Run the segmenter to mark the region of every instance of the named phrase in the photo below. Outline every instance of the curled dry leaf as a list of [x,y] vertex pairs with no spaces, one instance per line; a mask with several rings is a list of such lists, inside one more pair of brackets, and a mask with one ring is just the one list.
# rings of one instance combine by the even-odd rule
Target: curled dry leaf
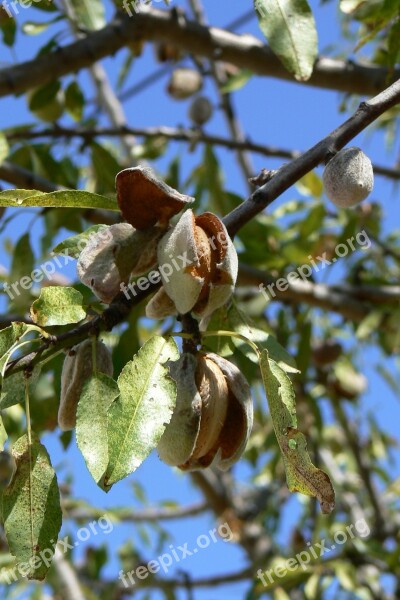
[[165,231],[156,226],[143,231],[135,230],[129,223],[118,223],[98,232],[91,237],[89,242],[79,257],[77,265],[78,276],[84,284],[91,288],[102,302],[110,303],[121,290],[121,284],[127,282],[131,275],[141,275],[157,265],[157,243]]
[[244,451],[251,432],[253,420],[253,409],[249,386],[245,378],[233,364],[213,353],[199,353],[195,356],[185,352],[177,362],[170,364],[170,372],[177,384],[177,401],[173,415],[158,445],[158,452],[161,459],[168,464],[177,466],[183,470],[195,470],[214,465],[223,470],[227,469],[239,459]]
[[[216,215],[208,212],[196,217],[189,208],[181,217],[175,227],[170,230],[160,241],[158,247],[158,261],[162,281],[166,292],[173,302],[179,314],[183,314],[192,311],[196,314],[203,317],[208,315],[228,301],[233,292],[236,281],[238,269],[238,260],[236,251],[223,223]],[[153,310],[153,316],[162,317]]]
[[117,200],[124,219],[138,230],[143,230],[153,226],[157,223],[162,227],[166,228],[170,219],[195,200],[192,197],[182,194],[158,179],[150,168],[142,166],[125,169],[117,174],[116,179]]
[[[61,393],[59,410],[58,415],[58,423],[61,430],[66,431],[73,429],[76,424],[76,415],[77,407],[85,382],[89,379],[93,372],[93,353],[92,340],[88,339],[72,348],[65,358],[62,371],[61,382]],[[111,353],[102,341],[96,340],[96,370],[109,376],[112,377],[113,373],[113,366]]]

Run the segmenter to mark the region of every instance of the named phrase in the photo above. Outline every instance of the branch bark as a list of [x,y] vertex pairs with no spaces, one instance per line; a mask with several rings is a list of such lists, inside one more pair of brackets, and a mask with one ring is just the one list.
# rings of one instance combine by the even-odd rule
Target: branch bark
[[[169,140],[188,142],[188,144],[199,143],[222,147],[233,150],[244,150],[268,157],[281,158],[292,160],[299,157],[303,154],[301,151],[260,144],[249,140],[241,141],[190,129],[161,126],[144,128],[131,127],[113,128],[115,127],[79,128],[58,127],[35,130],[11,131],[4,133],[9,141],[22,139],[27,140],[45,138],[63,138],[67,139],[80,138],[89,141],[98,137],[118,137],[128,134],[149,139],[163,137]],[[379,175],[396,180],[400,180],[400,169],[373,164],[374,175]]]
[[[161,520],[173,520],[196,516],[209,510],[208,504],[204,502],[200,502],[195,504],[173,508],[151,508],[140,510],[124,509],[119,509],[117,515],[119,520],[125,522],[157,522]],[[74,502],[67,499],[63,501],[63,508],[67,513],[67,517],[79,521],[81,520],[86,522],[91,520],[101,518],[104,514],[104,510],[98,511],[90,507],[81,507]]]
[[[210,59],[232,63],[241,68],[248,69],[258,75],[274,77],[296,83],[269,48],[258,39],[249,35],[238,35],[222,29],[204,26],[192,21],[176,19],[172,12],[153,9],[147,9],[131,18],[124,14],[118,14],[111,23],[101,30],[91,33],[87,37],[26,62],[0,70],[0,97],[25,92],[33,87],[42,85],[70,73],[89,67],[98,60],[114,54],[134,39],[171,41],[183,51]],[[312,77],[306,82],[301,82],[306,85],[361,95],[372,95],[383,89],[389,81],[393,81],[400,76],[400,69],[390,73],[385,69],[377,66],[367,66],[355,63],[321,57],[316,62]]]
[[385,112],[400,102],[400,78],[385,90],[367,102],[362,102],[354,114],[337,128],[299,157],[289,163],[282,166],[268,182],[257,189],[250,198],[225,217],[224,222],[230,234],[234,235],[242,227],[303,176],[323,162],[330,153],[334,153],[341,149],[358,134]]

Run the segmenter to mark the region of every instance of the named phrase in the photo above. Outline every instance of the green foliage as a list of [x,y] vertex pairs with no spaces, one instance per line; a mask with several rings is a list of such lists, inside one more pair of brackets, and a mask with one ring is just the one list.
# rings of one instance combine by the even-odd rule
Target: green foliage
[[268,350],[262,350],[260,363],[262,375],[275,432],[284,460],[289,490],[317,497],[321,505],[322,513],[329,513],[333,510],[335,502],[334,490],[327,474],[314,466],[311,461],[306,448],[306,441],[304,436],[297,428],[297,422],[293,387],[288,377],[282,369],[269,357]]
[[144,345],[130,362],[125,365],[118,379],[120,394],[116,401],[110,406],[108,414],[108,463],[102,484],[107,491],[111,486],[137,469],[143,461],[156,446],[165,428],[165,424],[169,422],[175,405],[176,385],[170,376],[165,363],[179,359],[179,353],[175,342],[155,335]]
[[[184,320],[173,315],[157,322],[146,318],[144,301],[131,306],[123,294],[106,309],[76,277],[73,261],[53,282],[32,286],[31,273],[51,252],[77,260],[93,234],[121,220],[114,192],[117,172],[145,160],[170,186],[195,197],[194,214],[210,211],[221,218],[242,204],[248,195],[248,181],[238,185],[239,167],[229,168],[231,151],[202,141],[203,129],[192,128],[193,145],[171,141],[164,131],[135,136],[98,133],[101,128],[124,122],[144,130],[139,93],[164,73],[186,63],[202,72],[204,90],[218,117],[206,124],[207,135],[219,135],[221,96],[212,90],[231,95],[228,116],[232,128],[247,87],[253,91],[251,109],[262,107],[259,139],[267,148],[259,165],[278,170],[293,143],[288,115],[280,113],[282,148],[269,147],[275,121],[269,98],[258,92],[257,73],[215,53],[225,84],[209,86],[213,70],[206,57],[186,54],[144,73],[152,59],[138,33],[137,39],[126,39],[127,50],[103,63],[110,81],[96,79],[97,98],[88,84],[88,69],[57,75],[51,83],[40,84],[15,99],[29,110],[25,122],[19,113],[3,125],[0,135],[0,214],[4,253],[0,271],[4,305],[0,331],[0,450],[15,456],[17,470],[8,486],[0,470],[3,535],[0,559],[0,586],[20,565],[20,579],[5,590],[4,597],[64,597],[57,565],[49,570],[61,524],[60,490],[64,523],[72,539],[75,525],[86,525],[107,515],[130,539],[120,544],[119,534],[105,544],[87,543],[78,560],[73,547],[63,558],[77,569],[84,597],[112,600],[125,592],[117,575],[110,579],[103,569],[108,561],[127,572],[170,550],[175,538],[153,513],[182,510],[173,488],[161,491],[158,480],[147,489],[140,481],[176,406],[177,386],[168,369],[189,342],[180,338]],[[236,365],[250,384],[254,407],[254,428],[238,469],[214,478],[214,473],[181,474],[181,478],[198,486],[218,520],[226,519],[246,557],[247,598],[326,600],[334,596],[366,600],[398,594],[399,548],[397,531],[400,487],[396,472],[399,441],[383,427],[400,392],[399,368],[400,332],[399,328],[400,232],[391,213],[398,209],[378,192],[354,210],[338,210],[326,200],[319,167],[300,178],[286,195],[239,229],[234,238],[239,258],[239,276],[233,300],[201,324],[199,349],[219,354]],[[66,66],[65,49],[75,34],[86,50],[87,67],[114,10],[128,11],[122,0],[71,0],[67,16],[63,3],[35,0],[27,12],[21,2],[12,18],[0,7],[0,39],[8,62],[24,55],[18,44],[27,37],[38,57],[50,54]],[[397,72],[400,60],[400,0],[342,0],[336,4],[343,36],[332,46],[320,50],[329,57],[358,63],[378,77],[373,67],[386,67],[388,83]],[[305,0],[254,0],[252,29],[284,65],[291,86],[310,80],[317,59],[320,7]],[[115,379],[93,370],[84,385],[77,408],[75,432],[61,433],[57,425],[63,359],[72,346],[87,339],[89,322],[112,351]],[[304,569],[300,564],[265,587],[256,571],[281,568],[316,541],[328,540],[365,514],[371,531],[351,538],[326,556],[313,557]],[[370,126],[371,150],[385,138],[392,162],[386,177],[398,178],[396,150],[399,109],[396,105]],[[173,583],[195,588],[187,561],[184,576],[160,573],[136,582],[135,596],[152,598],[152,586],[158,586],[167,599],[179,597]],[[75,442],[93,480],[83,492],[55,448],[74,449]],[[338,99],[339,125],[360,101],[351,91]],[[154,42],[169,42],[167,22],[160,18]],[[303,105],[294,94],[289,105],[304,128]],[[182,101],[176,128],[188,129],[187,104]],[[92,502],[96,489],[116,494]],[[122,507],[119,492],[131,494],[133,501]],[[177,474],[157,462],[173,483]],[[154,95],[155,107],[173,100]],[[164,126],[156,112],[149,127]],[[34,367],[21,360],[37,352]],[[336,253],[339,243],[349,250],[341,257]],[[306,266],[313,266],[310,276],[300,276]],[[159,4],[148,2],[150,10],[164,8]],[[31,582],[46,578],[47,587]],[[250,53],[263,52],[256,42]],[[13,77],[6,83],[12,93]]]
[[68,325],[66,324],[77,323],[85,318],[86,313],[82,306],[83,298],[81,293],[73,288],[52,286],[41,290],[40,297],[33,303],[30,311],[32,319],[35,323],[41,326]]
[[5,531],[10,550],[17,561],[21,573],[29,579],[43,580],[47,573],[54,550],[54,546],[61,526],[61,507],[56,475],[51,464],[49,456],[45,448],[35,436],[30,443],[26,435],[15,442],[13,449],[13,455],[17,464],[17,471],[9,487],[3,492],[2,503],[2,514]]
[[118,386],[113,380],[104,374],[98,372],[85,384],[78,404],[76,432],[78,446],[84,457],[88,468],[94,480],[99,484],[109,463],[108,430],[113,424],[108,422],[108,410],[120,393]]
[[0,206],[17,207],[37,206],[46,207],[64,207],[100,209],[111,210],[118,210],[115,200],[96,194],[80,190],[70,190],[45,193],[33,190],[7,190],[0,193]]
[[254,0],[255,7],[259,21],[260,27],[267,39],[271,48],[287,69],[300,81],[306,81],[311,76],[318,51],[318,42],[315,21],[307,0]]

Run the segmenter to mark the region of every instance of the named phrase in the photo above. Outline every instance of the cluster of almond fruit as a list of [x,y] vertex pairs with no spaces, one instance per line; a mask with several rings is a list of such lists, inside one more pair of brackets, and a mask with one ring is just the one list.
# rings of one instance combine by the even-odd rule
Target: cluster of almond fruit
[[[125,222],[108,227],[108,237],[102,231],[93,236],[79,257],[77,268],[80,279],[103,303],[110,303],[133,276],[147,275],[149,282],[155,273],[161,280],[162,285],[146,306],[146,315],[152,318],[191,313],[204,320],[229,300],[235,287],[238,268],[237,253],[222,221],[210,211],[196,217],[188,206],[195,200],[180,193],[156,178],[149,168],[141,166],[121,171],[116,177],[117,199]],[[178,361],[169,363],[170,374],[177,384],[176,407],[157,447],[160,458],[165,462],[185,470],[205,468],[212,464],[226,470],[239,459],[245,448],[252,428],[253,409],[249,385],[236,366],[216,354],[197,351],[196,353],[183,352]],[[62,375],[60,404],[58,420],[61,429],[68,430],[75,428],[77,405],[85,382],[95,370],[112,376],[113,368],[110,352],[102,341],[86,340],[71,349],[65,359]],[[164,269],[165,264],[173,264],[173,269]],[[184,255],[184,261],[177,260]]]

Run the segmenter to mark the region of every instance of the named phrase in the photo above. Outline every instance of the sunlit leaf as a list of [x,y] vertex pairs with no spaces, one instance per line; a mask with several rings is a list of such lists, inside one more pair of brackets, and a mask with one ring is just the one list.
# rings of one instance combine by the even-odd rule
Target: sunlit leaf
[[272,50],[282,62],[288,71],[293,74],[298,81],[305,81],[310,78],[318,51],[318,42],[314,18],[307,0],[255,0],[254,2],[261,29],[267,39]]
[[176,399],[176,385],[170,376],[165,363],[179,359],[178,349],[173,339],[154,336],[147,342],[124,368],[118,380],[120,395],[110,407],[108,417],[109,462],[103,481],[103,487],[107,490],[115,483],[136,470],[157,444],[167,424],[170,420]]
[[2,164],[7,157],[9,153],[9,147],[7,139],[3,132],[0,131],[0,165]]
[[106,24],[105,15],[105,9],[102,0],[70,0],[71,5],[75,14],[78,24],[91,32],[92,31],[103,28]]
[[84,232],[70,237],[61,242],[55,247],[53,249],[54,254],[63,254],[67,253],[67,255],[77,259],[80,255],[83,250],[87,245],[91,237],[96,233],[107,228],[107,226],[99,224],[91,227]]
[[5,533],[11,553],[15,556],[20,567],[23,567],[28,579],[44,580],[50,565],[61,524],[62,513],[56,475],[52,467],[48,453],[37,437],[32,433],[32,445],[29,444],[27,434],[20,438],[12,447],[12,453],[17,463],[17,471],[10,485],[3,493],[3,516]]
[[327,474],[313,465],[307,451],[306,437],[297,428],[297,423],[294,392],[292,384],[285,372],[269,357],[267,349],[262,351],[260,363],[263,380],[276,437],[280,447],[285,466],[288,487],[290,491],[301,493],[318,498],[323,513],[330,513],[335,505],[335,494],[329,478]]
[[108,449],[107,414],[109,407],[119,394],[118,384],[105,374],[99,372],[91,377],[89,381],[85,384],[78,404],[77,411],[76,434],[78,446],[82,453],[88,468],[94,480],[98,483],[106,470],[108,463]]
[[80,190],[67,190],[45,193],[35,190],[20,190],[7,190],[0,193],[0,206],[21,207],[32,206],[65,208],[69,207],[78,208],[92,208],[118,211],[119,208],[115,199],[89,192]]
[[45,326],[64,325],[81,321],[86,317],[86,313],[82,306],[83,298],[82,294],[73,288],[67,287],[51,286],[41,290],[40,296],[32,305],[30,313],[33,321],[41,326]]

